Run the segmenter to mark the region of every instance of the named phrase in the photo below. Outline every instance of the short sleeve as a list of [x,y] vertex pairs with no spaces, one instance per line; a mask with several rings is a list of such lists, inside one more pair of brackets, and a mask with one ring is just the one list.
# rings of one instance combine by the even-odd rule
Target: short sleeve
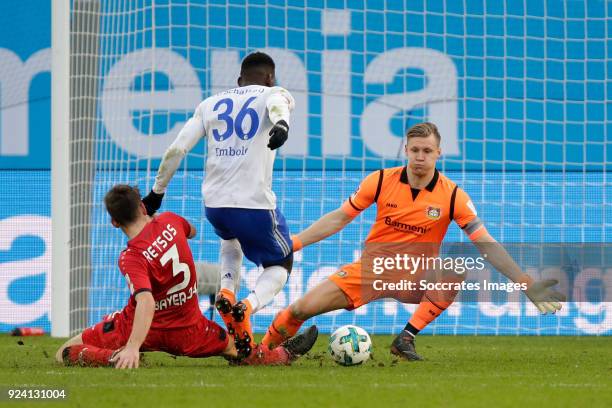
[[344,202],[341,208],[349,216],[354,217],[370,206],[375,202],[376,193],[379,187],[379,183],[381,180],[381,171],[377,171],[369,174],[367,177],[363,179],[356,191]]
[[137,253],[132,249],[128,248],[122,252],[119,261],[119,267],[122,273],[126,278],[131,294],[135,295],[140,292],[145,291],[151,291],[152,289],[149,274],[149,263],[142,255]]
[[474,241],[487,234],[488,233],[483,223],[477,215],[476,209],[469,196],[463,190],[458,188],[455,203],[454,220],[469,238]]
[[458,225],[459,227],[463,228],[472,221],[477,218],[477,211],[468,194],[460,188],[457,188],[454,211],[454,220]]
[[166,212],[159,215],[161,221],[165,227],[167,223],[171,223],[175,227],[180,227],[183,232],[185,237],[189,237],[189,236],[191,230],[191,226],[187,220],[181,216],[175,213],[171,212]]
[[179,221],[183,227],[183,231],[185,231],[185,236],[188,237],[191,232],[191,224],[189,224],[189,221],[188,221],[179,215],[177,215]]

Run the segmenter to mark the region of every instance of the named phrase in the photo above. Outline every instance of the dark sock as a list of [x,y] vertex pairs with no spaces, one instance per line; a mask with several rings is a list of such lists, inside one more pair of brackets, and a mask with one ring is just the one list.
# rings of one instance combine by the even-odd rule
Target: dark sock
[[412,324],[408,323],[407,324],[404,329],[404,330],[408,332],[414,337],[418,334],[420,330],[413,326]]

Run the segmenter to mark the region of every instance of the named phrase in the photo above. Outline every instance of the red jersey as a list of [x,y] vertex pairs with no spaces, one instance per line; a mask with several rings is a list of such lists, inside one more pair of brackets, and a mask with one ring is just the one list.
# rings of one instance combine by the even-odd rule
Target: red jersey
[[129,321],[133,321],[136,306],[135,295],[143,291],[151,291],[155,301],[155,313],[151,327],[153,329],[172,329],[190,326],[197,323],[202,317],[198,302],[196,270],[187,238],[190,232],[190,225],[185,219],[171,212],[165,212],[156,217],[135,237],[129,241],[119,258],[119,268],[127,281],[131,294],[128,304],[123,310],[123,314]]

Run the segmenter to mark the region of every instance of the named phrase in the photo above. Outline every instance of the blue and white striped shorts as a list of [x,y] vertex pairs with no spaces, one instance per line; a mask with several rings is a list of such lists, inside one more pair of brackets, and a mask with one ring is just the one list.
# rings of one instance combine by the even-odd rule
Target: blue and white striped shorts
[[240,242],[244,255],[254,263],[265,267],[280,264],[292,254],[292,243],[285,218],[279,210],[231,208],[215,208],[205,207],[206,217],[213,226],[217,235],[222,239],[227,240],[236,238]]

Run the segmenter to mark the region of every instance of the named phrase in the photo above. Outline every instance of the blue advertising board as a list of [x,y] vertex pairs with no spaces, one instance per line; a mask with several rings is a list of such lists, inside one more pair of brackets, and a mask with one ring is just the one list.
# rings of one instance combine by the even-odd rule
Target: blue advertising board
[[[290,90],[298,102],[292,120],[292,134],[276,162],[277,177],[274,186],[292,231],[297,231],[340,203],[356,186],[364,171],[403,164],[402,136],[409,125],[425,120],[437,123],[443,136],[441,168],[469,192],[492,234],[503,242],[608,242],[612,231],[611,186],[607,179],[612,151],[607,136],[611,129],[610,115],[608,70],[607,5],[604,1],[540,2],[317,1],[313,0],[199,1],[138,0],[130,3],[131,11],[117,10],[117,2],[101,1],[99,78],[96,139],[136,171],[157,167],[162,153],[202,98],[235,85],[241,58],[254,49],[264,49],[276,59],[279,83]],[[6,188],[0,192],[1,241],[0,266],[5,272],[0,281],[0,332],[24,323],[49,329],[50,209],[50,136],[51,1],[26,0],[0,3],[0,177]],[[612,329],[604,309],[594,317],[604,329],[582,329],[575,319],[582,319],[580,305],[572,305],[564,315],[545,322],[533,316],[489,316],[477,307],[442,318],[430,331],[459,333],[538,334],[609,334]],[[273,312],[299,294],[323,272],[332,273],[339,263],[351,261],[367,230],[370,215],[344,233],[350,240],[331,239],[316,253],[305,251],[283,296],[256,321],[257,330],[263,330]],[[325,328],[352,321],[379,333],[402,327],[404,318],[385,302],[357,312],[320,318]],[[200,246],[215,245],[210,228],[202,219],[201,207],[182,203],[174,208],[201,225],[205,238],[194,244],[195,257],[215,263],[214,251]],[[188,168],[199,176],[186,180],[176,194],[197,197],[203,160],[197,153],[188,159]],[[91,314],[92,322],[126,300],[114,298]],[[94,268],[93,285],[100,281],[96,273],[111,260],[98,258],[94,245],[92,264]],[[97,149],[97,161],[104,164],[108,149]],[[456,229],[449,231],[448,240],[463,240]],[[119,36],[108,35],[120,26],[126,31]],[[302,204],[313,205],[313,211],[304,211]],[[194,152],[205,152],[201,143]]]

